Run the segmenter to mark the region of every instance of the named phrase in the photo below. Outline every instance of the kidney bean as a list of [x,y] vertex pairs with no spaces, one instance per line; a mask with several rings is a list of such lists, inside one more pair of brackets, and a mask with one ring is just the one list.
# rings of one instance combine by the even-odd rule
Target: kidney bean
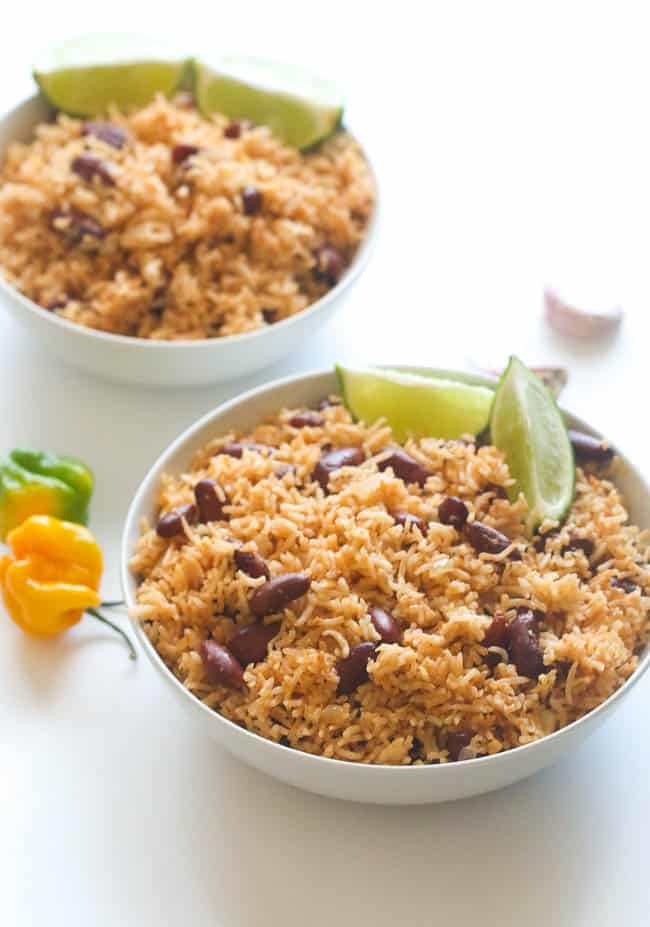
[[362,642],[351,648],[349,656],[338,661],[336,667],[339,678],[337,690],[337,695],[348,695],[369,679],[367,665],[375,652],[377,645],[372,642]]
[[234,458],[241,459],[245,450],[262,453],[266,453],[270,452],[270,448],[264,445],[261,445],[254,442],[234,442],[224,446],[217,451],[215,455],[226,455]]
[[626,594],[630,594],[637,590],[638,586],[630,578],[624,577],[613,577],[610,581],[610,586],[621,590]]
[[243,669],[241,664],[228,648],[212,640],[206,640],[201,644],[200,654],[206,676],[211,683],[234,689],[240,688],[243,684]]
[[257,623],[245,627],[236,632],[227,645],[242,667],[247,665],[261,662],[266,658],[268,645],[271,640],[278,632],[280,628],[279,623],[268,625]]
[[472,733],[465,731],[460,730],[456,731],[452,731],[447,734],[446,745],[450,760],[454,761],[458,761],[463,750],[469,748],[472,737]]
[[44,306],[45,309],[52,312],[55,312],[63,308],[67,305],[67,300],[63,299],[57,299],[49,302]]
[[323,454],[313,471],[312,478],[320,484],[325,493],[328,491],[328,486],[330,475],[345,466],[357,466],[364,462],[364,454],[361,448],[355,447],[345,447],[331,450]]
[[297,599],[306,594],[311,584],[309,577],[301,573],[287,573],[271,579],[255,590],[250,601],[250,607],[253,614],[258,618],[281,611],[292,601]]
[[87,152],[79,155],[74,158],[71,164],[71,170],[78,175],[85,181],[90,183],[96,175],[105,185],[115,186],[115,178],[109,164],[93,154]]
[[238,139],[241,135],[242,129],[242,125],[240,121],[232,121],[224,128],[224,136],[230,139]]
[[582,432],[570,429],[568,433],[578,463],[593,463],[601,465],[608,463],[614,457],[614,450],[604,441]]
[[548,672],[543,660],[543,654],[539,646],[536,629],[536,621],[534,613],[530,610],[521,610],[508,626],[508,650],[519,675],[537,679],[542,674]]
[[299,429],[306,427],[319,427],[323,425],[323,417],[316,412],[307,410],[303,412],[297,413],[289,419],[289,424],[293,427]]
[[533,545],[536,551],[540,553],[545,552],[546,544],[547,540],[554,536],[558,533],[559,529],[556,528],[544,533],[538,535],[535,539]]
[[314,269],[314,274],[317,278],[325,281],[332,286],[336,284],[344,273],[345,267],[345,261],[340,251],[333,246],[326,244],[318,248],[314,253],[316,263]]
[[269,581],[271,576],[269,566],[257,552],[238,549],[235,553],[234,557],[237,568],[252,578],[258,578],[263,576]]
[[595,545],[593,541],[589,538],[571,537],[568,544],[562,548],[562,554],[574,551],[582,551],[587,559],[591,557],[594,551]]
[[424,521],[419,516],[406,512],[399,511],[391,513],[392,517],[396,523],[408,529],[417,527],[424,536],[426,533],[426,526]]
[[483,492],[488,492],[493,494],[495,498],[502,499],[507,499],[507,492],[505,488],[501,485],[489,482],[483,489]]
[[316,408],[318,411],[322,411],[328,408],[338,406],[342,404],[340,400],[336,398],[330,398],[328,397],[321,400],[317,403]]
[[496,554],[501,552],[511,544],[511,540],[506,536],[497,530],[478,521],[474,521],[467,526],[466,530],[468,539],[470,543],[478,553],[485,553]]
[[244,188],[241,193],[242,205],[244,214],[250,216],[258,213],[262,210],[263,198],[261,192],[254,187],[249,185]]
[[[105,237],[106,231],[99,221],[93,217],[74,208],[68,210],[57,210],[52,215],[54,230],[61,232],[74,243],[78,243],[87,235],[99,239]],[[65,219],[67,223],[66,227],[62,228],[58,227],[57,220]]]
[[278,310],[274,308],[264,308],[260,310],[264,321],[268,324],[274,324],[277,320],[278,314]]
[[286,464],[281,466],[272,473],[276,478],[281,479],[286,475],[290,473],[295,473],[295,469],[291,464]]
[[172,160],[175,165],[179,165],[191,157],[199,152],[198,146],[187,143],[179,143],[173,147],[171,152]]
[[198,482],[194,489],[196,502],[198,509],[200,522],[205,523],[228,519],[224,511],[224,506],[229,503],[227,497],[222,501],[217,491],[218,485],[213,479],[205,479]]
[[102,121],[88,121],[83,123],[82,130],[82,135],[86,136],[90,135],[99,139],[114,148],[119,149],[123,148],[127,142],[129,137],[127,132],[121,127],[113,123]]
[[469,515],[469,511],[466,505],[460,498],[453,496],[448,496],[439,504],[438,515],[439,521],[443,524],[452,526],[460,531],[465,524]]
[[400,639],[400,631],[398,623],[395,619],[389,612],[378,606],[374,606],[369,609],[369,614],[372,624],[380,636],[383,643],[397,643]]
[[159,519],[156,528],[156,533],[163,538],[170,538],[182,534],[184,530],[183,519],[189,524],[196,524],[198,517],[196,506],[192,504],[184,504],[163,515]]
[[429,475],[428,471],[419,462],[400,447],[394,447],[389,456],[383,459],[378,465],[378,469],[382,471],[390,467],[393,471],[396,477],[400,478],[406,483],[415,483],[423,487]]

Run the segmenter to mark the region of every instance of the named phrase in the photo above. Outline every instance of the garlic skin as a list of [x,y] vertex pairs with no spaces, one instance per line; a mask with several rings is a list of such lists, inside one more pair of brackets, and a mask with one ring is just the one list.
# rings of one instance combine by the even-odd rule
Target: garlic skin
[[557,290],[546,286],[544,292],[545,314],[549,325],[562,335],[583,338],[595,337],[611,334],[620,326],[623,318],[623,310],[619,307],[587,311],[565,301]]

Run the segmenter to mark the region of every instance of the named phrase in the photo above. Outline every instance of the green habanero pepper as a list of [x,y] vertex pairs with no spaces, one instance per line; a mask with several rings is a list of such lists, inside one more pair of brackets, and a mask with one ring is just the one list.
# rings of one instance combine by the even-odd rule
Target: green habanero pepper
[[93,474],[84,463],[75,458],[42,451],[15,449],[5,458],[0,460],[0,539],[4,540],[9,532],[33,515],[48,515],[67,521],[85,524],[88,517],[88,509],[94,486]]

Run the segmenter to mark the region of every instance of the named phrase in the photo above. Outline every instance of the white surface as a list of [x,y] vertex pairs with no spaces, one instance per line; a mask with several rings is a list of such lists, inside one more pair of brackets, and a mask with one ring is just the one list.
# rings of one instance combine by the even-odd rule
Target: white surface
[[[523,748],[460,763],[423,766],[417,768],[378,766],[329,760],[282,747],[248,732],[205,706],[190,693],[169,670],[152,645],[140,623],[134,620],[131,627],[166,688],[205,735],[212,738],[236,757],[286,783],[326,797],[384,805],[409,805],[456,800],[496,790],[540,771],[566,753],[572,752],[618,708],[642,679],[650,663],[650,648],[642,655],[636,673],[608,701],[576,723]],[[160,481],[164,474],[182,474],[188,471],[197,453],[217,436],[239,429],[246,431],[284,407],[301,406],[314,407],[319,400],[337,391],[337,379],[332,369],[285,378],[263,385],[231,400],[190,426],[157,459],[137,491],[127,513],[121,548],[121,580],[127,607],[136,606],[137,581],[128,568],[145,518],[151,524],[157,516]],[[650,529],[650,488],[621,450],[616,482],[627,498],[629,515],[637,526]],[[589,423],[571,417],[569,427],[592,433]],[[431,375],[448,376],[447,370],[430,368]],[[476,385],[490,385],[485,378],[475,377]]]
[[[146,662],[130,665],[121,646],[89,621],[55,643],[28,642],[9,622],[0,623],[0,885],[3,926],[134,927],[150,924],[232,927],[430,923],[586,927],[647,923],[646,874],[650,865],[650,679],[643,679],[624,706],[574,757],[524,783],[486,797],[431,808],[382,809],[315,798],[276,783],[236,762],[182,721]],[[331,71],[349,86],[355,123],[372,148],[385,192],[385,219],[377,253],[344,312],[301,352],[264,376],[271,377],[332,362],[390,361],[455,366],[469,354],[498,356],[517,349],[528,362],[562,359],[572,368],[565,404],[618,440],[650,471],[647,402],[650,278],[647,274],[650,142],[646,116],[650,68],[642,5],[611,4],[606,14],[594,3],[430,4],[402,3],[255,3],[179,5],[110,3],[110,26],[146,31],[152,20],[170,34],[233,35],[232,45],[252,53],[268,51]],[[173,393],[112,386],[63,368],[36,349],[0,314],[0,417],[3,447],[20,443],[57,447],[86,456],[99,476],[92,523],[109,556],[105,593],[117,593],[117,544],[128,500],[150,462],[179,430],[219,401],[253,382]],[[570,275],[614,288],[629,312],[620,336],[608,345],[573,347],[545,333],[540,323],[542,283],[566,277]],[[106,25],[106,5],[16,5],[4,26],[0,102],[3,110],[30,91],[26,64],[36,47],[72,33]]]

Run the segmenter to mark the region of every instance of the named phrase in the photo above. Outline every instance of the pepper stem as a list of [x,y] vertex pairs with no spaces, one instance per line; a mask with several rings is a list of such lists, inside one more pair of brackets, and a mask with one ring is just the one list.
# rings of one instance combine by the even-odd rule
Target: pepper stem
[[[115,630],[123,639],[129,650],[129,658],[132,660],[137,660],[137,655],[133,643],[125,632],[117,625],[105,617],[95,608],[90,608],[86,610],[88,613],[101,622]],[[106,605],[108,603],[102,603],[102,605]]]

